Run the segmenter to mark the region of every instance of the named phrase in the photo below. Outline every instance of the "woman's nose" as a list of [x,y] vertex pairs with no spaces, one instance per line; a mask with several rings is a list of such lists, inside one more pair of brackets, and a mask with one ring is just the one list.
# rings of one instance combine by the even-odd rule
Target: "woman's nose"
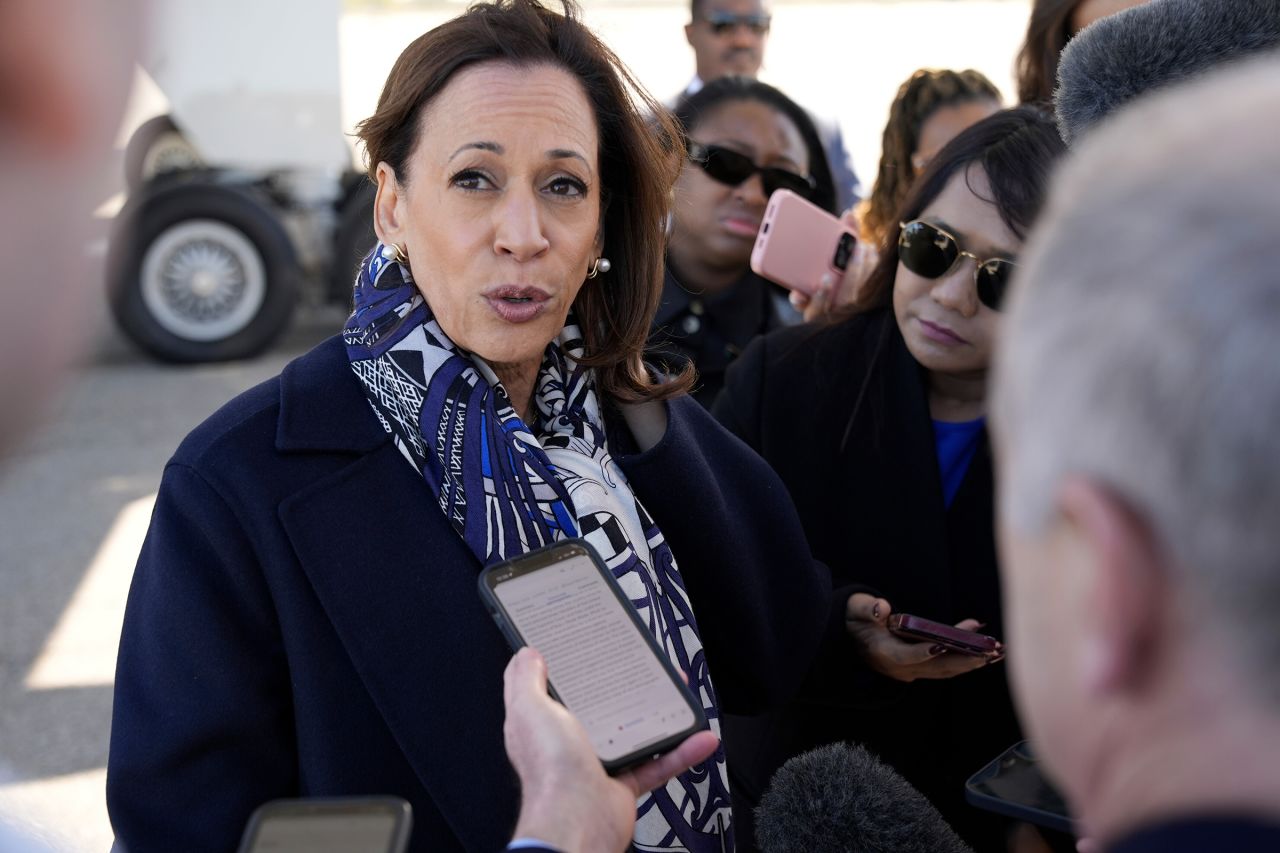
[[956,312],[967,318],[974,316],[978,312],[979,302],[977,296],[975,276],[975,261],[967,257],[961,257],[952,269],[946,274],[935,281],[930,292],[932,299],[940,305]]
[[509,192],[495,211],[494,252],[500,255],[507,255],[519,262],[531,260],[547,250],[549,243],[542,227],[541,214],[537,200],[531,193]]
[[757,173],[752,175],[736,188],[735,196],[749,206],[763,208],[768,200],[768,196],[763,186],[761,175]]

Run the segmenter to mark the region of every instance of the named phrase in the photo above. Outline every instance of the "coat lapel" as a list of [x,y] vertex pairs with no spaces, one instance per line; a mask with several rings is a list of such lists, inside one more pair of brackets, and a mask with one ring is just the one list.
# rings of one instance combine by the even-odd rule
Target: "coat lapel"
[[898,600],[889,599],[895,609],[936,619],[945,618],[952,611],[946,515],[926,394],[919,368],[899,334],[891,312],[886,312],[880,323],[870,324],[861,339],[857,362],[871,366],[874,347],[882,346],[869,386],[855,414],[851,405],[843,418],[854,422],[842,452],[842,467],[849,481],[875,483],[875,489],[855,488],[850,491],[857,503],[850,517],[862,520],[870,536],[885,537],[894,569],[893,583]]
[[[480,564],[448,524],[423,483],[376,422],[354,377],[337,390],[329,373],[327,400],[317,400],[305,376],[284,376],[277,442],[285,452],[355,452],[353,462],[283,501],[278,514],[301,565],[376,706],[438,808],[465,845],[501,849],[514,822],[518,798],[514,776],[502,748],[502,673],[511,652],[482,605],[476,588]],[[339,343],[327,369],[349,369]]]

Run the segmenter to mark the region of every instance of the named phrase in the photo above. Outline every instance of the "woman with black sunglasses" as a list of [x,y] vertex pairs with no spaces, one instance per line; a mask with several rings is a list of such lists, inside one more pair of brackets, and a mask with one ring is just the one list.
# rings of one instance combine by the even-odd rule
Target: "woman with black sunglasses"
[[729,77],[716,80],[679,103],[674,111],[687,137],[688,159],[674,189],[663,296],[650,341],[651,357],[675,373],[691,362],[699,375],[693,396],[709,409],[722,386],[725,369],[753,337],[799,321],[799,315],[788,303],[786,293],[753,274],[748,262],[769,196],[778,188],[791,189],[831,212],[835,205],[835,189],[821,143],[806,112],[774,87],[745,77]]
[[1052,166],[1065,149],[1051,120],[1030,107],[999,112],[958,135],[929,165],[894,218],[882,256],[850,312],[823,325],[786,329],[755,341],[730,370],[714,412],[721,421],[762,455],[779,472],[799,510],[815,557],[829,565],[837,591],[828,640],[799,697],[781,714],[767,719],[728,719],[724,742],[736,765],[732,788],[747,801],[757,795],[785,759],[820,744],[846,739],[864,743],[922,790],[975,849],[1004,849],[1003,824],[964,803],[964,780],[1019,737],[999,652],[976,657],[898,638],[888,631],[889,615],[902,612],[1002,637],[993,524],[992,473],[985,425],[987,377],[1005,296],[1023,239],[1038,214]]

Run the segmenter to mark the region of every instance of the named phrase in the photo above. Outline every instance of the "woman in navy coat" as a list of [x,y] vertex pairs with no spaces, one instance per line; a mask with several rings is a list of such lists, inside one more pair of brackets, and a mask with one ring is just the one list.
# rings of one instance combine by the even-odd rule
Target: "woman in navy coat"
[[[167,467],[130,595],[119,657],[108,781],[108,805],[118,841],[130,852],[232,850],[252,810],[270,798],[394,794],[413,805],[415,850],[501,850],[514,826],[518,791],[502,745],[502,671],[511,653],[475,592],[481,567],[577,535],[593,543],[717,725],[723,707],[751,713],[777,704],[795,689],[820,640],[831,586],[810,553],[785,489],[764,463],[685,395],[688,377],[656,383],[639,359],[662,282],[662,214],[680,157],[674,126],[651,136],[610,53],[577,21],[526,0],[478,6],[415,41],[396,62],[375,114],[360,128],[378,190],[374,223],[381,242],[356,276],[355,309],[344,331],[212,416],[186,439]],[[651,850],[724,850],[734,842],[722,751],[639,801],[635,844]]]

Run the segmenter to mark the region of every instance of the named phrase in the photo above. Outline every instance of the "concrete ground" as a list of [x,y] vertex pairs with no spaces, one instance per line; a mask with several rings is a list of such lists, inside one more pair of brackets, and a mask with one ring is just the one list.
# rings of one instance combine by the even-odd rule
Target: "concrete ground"
[[[0,813],[66,851],[104,851],[112,842],[103,799],[115,650],[129,580],[163,464],[186,432],[231,396],[279,371],[287,361],[341,327],[339,310],[307,308],[273,352],[248,362],[184,368],[157,365],[138,353],[110,327],[97,285],[91,286],[96,319],[89,356],[47,423],[0,470]],[[904,0],[900,2],[778,3],[767,76],[806,104],[842,120],[860,175],[873,177],[882,120],[898,83],[920,65],[980,68],[1009,93],[1010,67],[1028,11],[1026,0]],[[588,3],[586,17],[660,98],[680,90],[692,72],[691,60],[679,29],[687,18],[687,4],[670,2]],[[404,43],[460,8],[454,3],[346,15],[341,23],[345,117],[349,124],[371,111],[387,69]],[[376,42],[384,64],[354,61]]]

